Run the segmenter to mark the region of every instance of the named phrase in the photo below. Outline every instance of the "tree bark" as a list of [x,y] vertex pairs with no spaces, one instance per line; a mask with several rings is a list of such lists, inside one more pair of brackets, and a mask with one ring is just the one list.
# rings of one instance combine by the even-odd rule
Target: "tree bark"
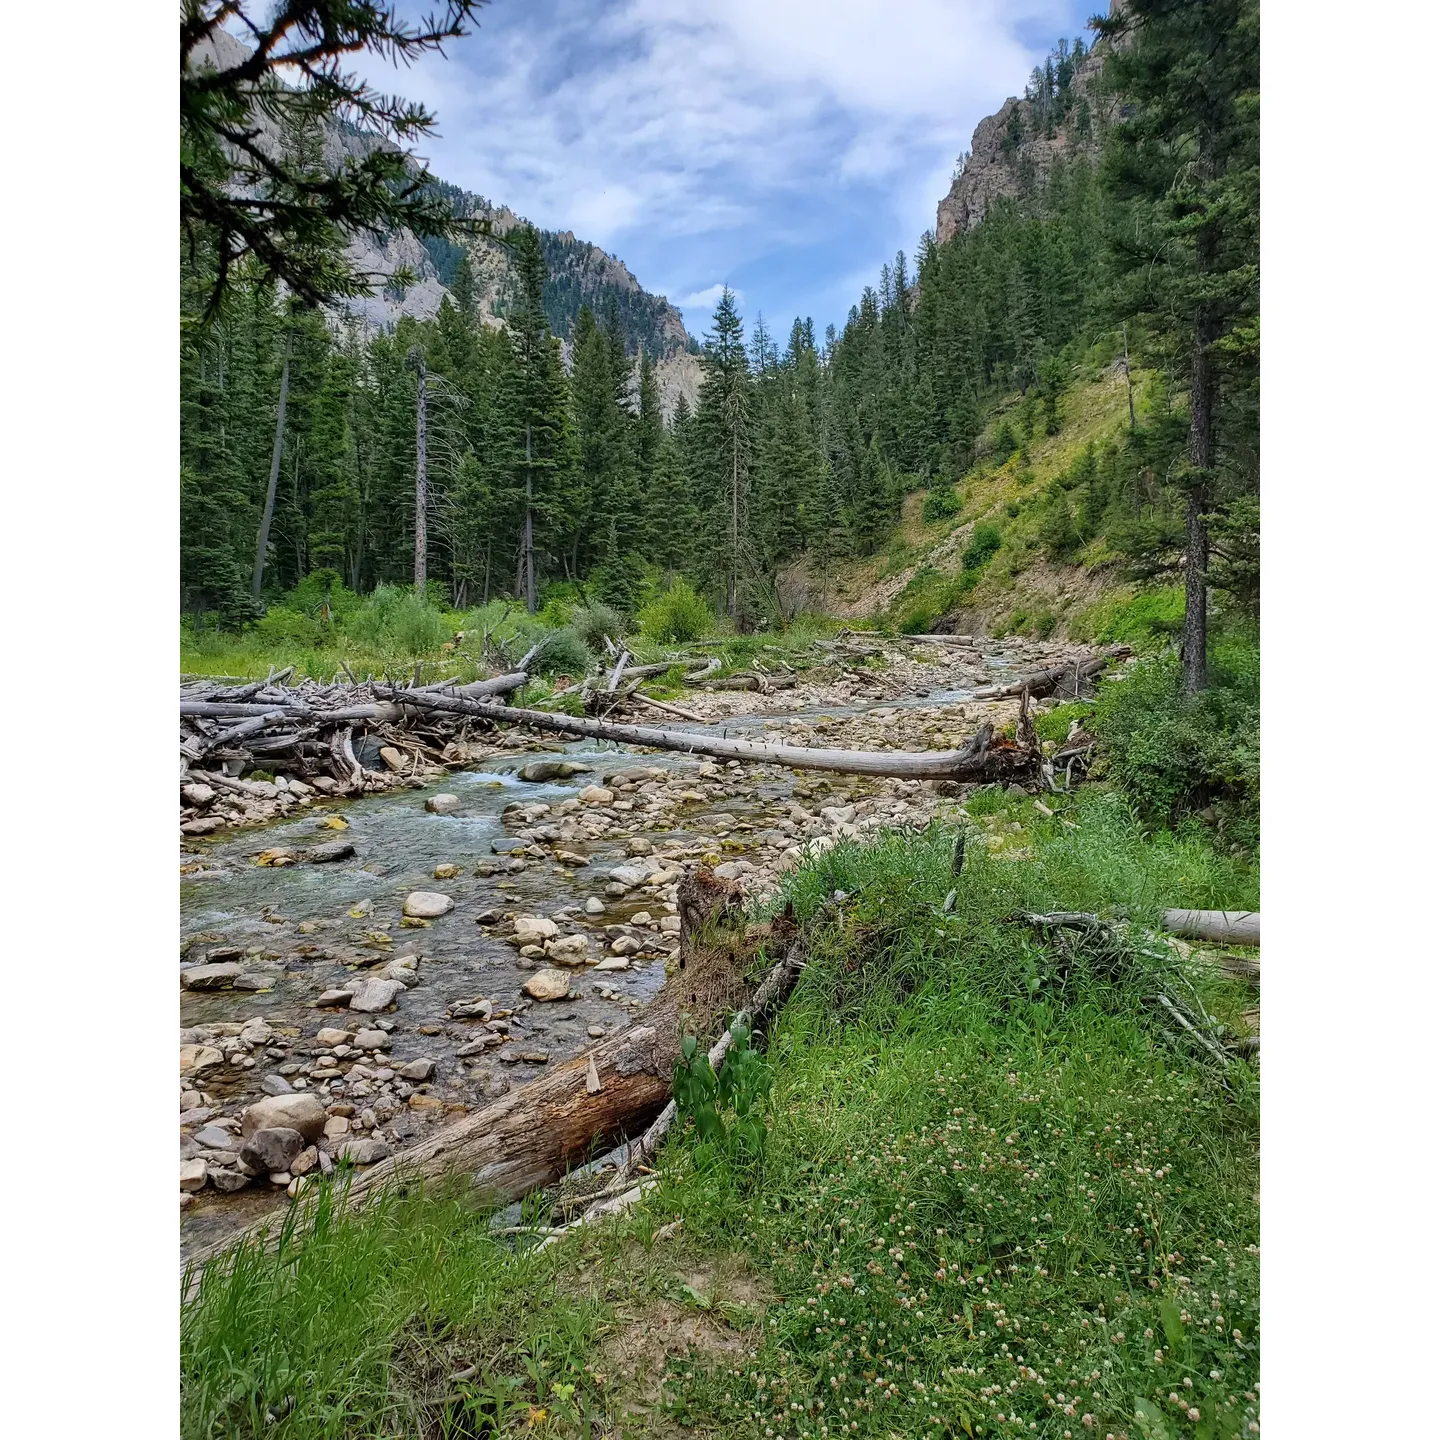
[[266,553],[273,516],[282,454],[294,331],[292,326],[287,332],[269,477],[257,542],[256,556],[252,579],[252,596],[258,602],[261,595]]
[[1260,912],[1218,911],[1171,909],[1164,912],[1163,923],[1166,930],[1179,936],[1204,940],[1219,944],[1260,945]]
[[532,458],[532,436],[531,425],[526,425],[526,503],[524,529],[524,556],[525,588],[527,612],[533,614],[536,609],[536,589],[533,535],[533,481]]
[[424,357],[417,352],[416,367],[418,372],[417,387],[414,564],[413,584],[417,595],[424,595],[427,579],[428,530],[427,415],[427,375]]

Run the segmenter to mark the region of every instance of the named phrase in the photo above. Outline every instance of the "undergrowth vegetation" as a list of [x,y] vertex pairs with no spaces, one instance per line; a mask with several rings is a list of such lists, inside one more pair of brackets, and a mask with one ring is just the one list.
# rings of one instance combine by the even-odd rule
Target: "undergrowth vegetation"
[[[539,1254],[490,1234],[487,1213],[452,1193],[395,1197],[355,1218],[314,1212],[285,1254],[214,1266],[183,1317],[182,1433],[192,1437],[608,1435],[840,1436],[1247,1437],[1258,1430],[1257,1098],[1252,1068],[1237,1060],[1223,1077],[1200,1063],[1151,1002],[1161,962],[1140,949],[1118,968],[1061,963],[1030,927],[1007,921],[1016,910],[1085,909],[1147,925],[1165,905],[1246,908],[1258,903],[1254,868],[1195,838],[1145,830],[1118,792],[1094,789],[1058,799],[1053,819],[992,789],[970,799],[964,870],[953,874],[954,826],[890,835],[865,848],[845,842],[790,877],[789,896],[803,921],[837,888],[848,894],[842,920],[817,929],[807,968],[767,1038],[764,1080],[744,1084],[745,1144],[717,1142],[716,1123],[734,1135],[740,1108],[703,1078],[659,1159],[661,1183],[636,1210]],[[725,1303],[696,1277],[724,1261],[754,1276],[748,1304]],[[1211,1014],[1234,1020],[1248,1001],[1237,981],[1194,978]],[[622,1347],[643,1331],[663,1373],[639,1389]]]

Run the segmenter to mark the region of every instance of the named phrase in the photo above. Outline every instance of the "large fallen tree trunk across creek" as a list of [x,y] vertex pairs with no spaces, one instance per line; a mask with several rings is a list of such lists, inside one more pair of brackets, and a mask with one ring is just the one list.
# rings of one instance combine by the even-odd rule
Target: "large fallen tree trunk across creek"
[[[344,1193],[346,1207],[357,1208],[389,1185],[437,1181],[462,1174],[489,1201],[507,1203],[556,1182],[568,1172],[645,1129],[670,1100],[674,1067],[685,1033],[708,1034],[722,1016],[740,1010],[755,1018],[783,1002],[801,970],[811,927],[799,931],[786,913],[763,925],[739,927],[738,887],[702,867],[682,881],[682,900],[706,909],[711,922],[686,938],[681,964],[669,975],[658,997],[630,1027],[419,1143],[355,1176]],[[195,1269],[246,1241],[273,1242],[279,1227],[274,1217],[269,1217],[191,1254],[187,1263]],[[744,979],[761,949],[779,959],[758,989]],[[833,912],[825,906],[817,922]]]

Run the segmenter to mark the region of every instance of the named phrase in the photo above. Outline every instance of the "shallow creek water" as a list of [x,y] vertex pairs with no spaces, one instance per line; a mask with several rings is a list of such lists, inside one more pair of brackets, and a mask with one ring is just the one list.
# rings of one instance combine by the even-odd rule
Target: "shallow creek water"
[[[282,821],[185,843],[181,875],[182,965],[221,952],[267,983],[266,990],[181,991],[181,1031],[216,1026],[203,1043],[223,1044],[244,1023],[263,1018],[274,1038],[184,1081],[204,1097],[203,1114],[182,1127],[182,1151],[223,1164],[226,1156],[190,1138],[260,1097],[262,1078],[279,1074],[330,1104],[353,1105],[355,1135],[372,1134],[396,1149],[430,1128],[528,1079],[627,1023],[663,984],[666,953],[676,938],[659,927],[675,906],[663,890],[606,893],[611,869],[628,861],[626,840],[641,835],[674,870],[706,852],[732,857],[804,839],[806,828],[786,819],[796,801],[812,810],[895,792],[896,783],[765,767],[730,768],[682,754],[639,752],[581,743],[490,756],[425,788],[392,791],[346,803],[311,803]],[[565,934],[590,933],[592,961],[608,954],[607,926],[626,924],[641,911],[651,918],[630,932],[646,946],[623,970],[574,969],[570,999],[532,1005],[520,988],[542,961],[519,958],[506,924],[476,924],[476,916],[491,911],[550,916]],[[771,696],[767,713],[731,716],[699,729],[778,740],[791,725],[814,727],[819,736],[880,712],[943,711],[970,698],[969,689],[945,688],[895,699],[835,704],[799,703]],[[239,1192],[196,1191],[181,1218],[184,1249],[220,1236],[284,1201],[285,1193],[261,1177]],[[319,995],[405,954],[418,956],[418,981],[381,1017],[316,1005]],[[508,853],[525,823],[501,815],[514,802],[551,806],[538,826],[592,814],[608,823],[603,836],[547,842],[588,859],[584,866]],[[358,1030],[379,1023],[391,1036],[387,1052],[331,1058],[313,1039],[321,1026]],[[507,1018],[508,1035],[472,1058],[455,1052],[487,1031],[481,1020],[448,1017],[451,1006],[483,996]],[[354,858],[323,864],[256,866],[255,854],[270,848],[303,848],[335,840],[354,844]],[[453,896],[455,908],[423,929],[401,926],[403,901],[415,889]],[[555,783],[522,783],[514,773],[539,753],[581,761],[592,770]],[[619,787],[613,806],[560,808],[583,788],[626,770],[650,771],[652,779]],[[411,1087],[386,1073],[422,1056],[437,1062],[431,1080]],[[457,814],[427,813],[426,798],[441,791],[461,798]],[[1006,670],[1013,654],[987,655],[989,670]],[[459,866],[456,878],[433,878],[440,865]],[[324,828],[329,815],[344,817],[344,831]],[[436,1102],[417,1110],[408,1101],[416,1093]],[[584,912],[591,896],[603,902],[602,914]],[[369,1111],[377,1123],[361,1132],[359,1116]],[[674,802],[677,783],[692,797]],[[671,790],[663,809],[651,797]]]

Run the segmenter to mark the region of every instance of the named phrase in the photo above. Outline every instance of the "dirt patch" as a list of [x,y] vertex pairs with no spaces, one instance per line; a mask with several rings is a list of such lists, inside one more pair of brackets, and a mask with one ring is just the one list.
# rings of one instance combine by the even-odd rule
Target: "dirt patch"
[[693,1358],[705,1363],[752,1355],[758,1346],[766,1307],[777,1298],[767,1281],[751,1272],[743,1255],[722,1255],[672,1271],[670,1294],[647,1300],[640,1309],[617,1312],[615,1327],[601,1345],[602,1364],[628,1412],[644,1412],[658,1400],[668,1359]]

